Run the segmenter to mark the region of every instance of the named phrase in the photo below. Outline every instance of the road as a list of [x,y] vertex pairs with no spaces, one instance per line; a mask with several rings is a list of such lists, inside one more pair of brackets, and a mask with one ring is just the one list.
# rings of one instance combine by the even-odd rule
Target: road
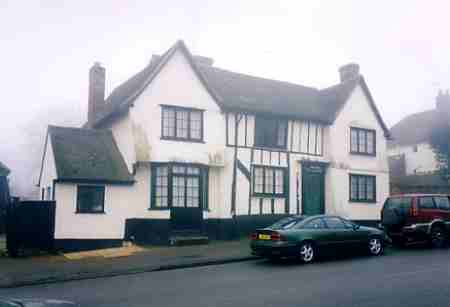
[[294,261],[285,261],[278,263],[272,263],[262,260],[196,268],[147,273],[109,278],[0,290],[0,296],[52,298],[64,299],[78,302],[82,306],[196,306],[231,306],[235,307],[246,306],[425,306],[450,306],[450,249],[434,250],[422,248],[388,252],[382,257],[362,257],[326,260],[307,265],[298,264]]

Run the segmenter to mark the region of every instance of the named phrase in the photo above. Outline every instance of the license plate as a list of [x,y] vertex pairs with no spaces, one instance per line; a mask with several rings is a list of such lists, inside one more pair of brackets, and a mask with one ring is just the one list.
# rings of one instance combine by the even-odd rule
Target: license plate
[[270,240],[271,238],[271,236],[266,234],[259,234],[258,239],[263,240]]

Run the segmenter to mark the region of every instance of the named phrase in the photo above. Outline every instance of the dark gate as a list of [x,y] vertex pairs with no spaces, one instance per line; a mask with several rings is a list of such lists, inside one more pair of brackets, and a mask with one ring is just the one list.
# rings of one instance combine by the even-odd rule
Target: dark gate
[[13,257],[17,256],[19,250],[23,248],[28,248],[52,251],[54,247],[55,209],[56,205],[54,201],[15,201],[7,210],[6,229],[8,253]]
[[302,166],[302,214],[307,215],[325,214],[325,203],[324,186],[325,182],[324,177],[324,167],[317,165],[311,165],[307,164]]

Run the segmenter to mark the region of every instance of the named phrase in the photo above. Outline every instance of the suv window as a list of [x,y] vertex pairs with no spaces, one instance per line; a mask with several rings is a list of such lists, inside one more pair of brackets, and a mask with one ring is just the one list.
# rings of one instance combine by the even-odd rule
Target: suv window
[[444,210],[450,210],[450,202],[448,197],[442,196],[435,196],[434,199],[434,201],[439,209]]
[[388,198],[384,206],[384,209],[393,209],[398,212],[402,215],[406,215],[406,214],[411,207],[412,197],[394,197],[392,198]]
[[328,217],[330,218],[325,218],[326,223],[328,227],[328,228],[333,229],[346,229],[346,227],[342,220],[336,217]]
[[433,197],[429,196],[425,197],[420,197],[419,200],[419,207],[422,209],[434,209],[436,208],[433,200]]
[[318,218],[306,223],[303,227],[303,228],[308,229],[322,229],[326,228],[326,226],[322,219],[323,218]]

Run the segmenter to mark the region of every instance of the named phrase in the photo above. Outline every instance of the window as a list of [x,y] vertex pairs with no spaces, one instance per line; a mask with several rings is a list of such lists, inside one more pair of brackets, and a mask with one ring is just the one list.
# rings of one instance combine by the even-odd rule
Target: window
[[104,213],[104,206],[105,188],[104,186],[84,185],[78,185],[77,188],[77,207],[76,213]]
[[442,210],[450,210],[450,205],[449,198],[444,196],[436,196],[435,198],[434,196],[434,201],[439,209]]
[[283,168],[279,168],[262,166],[254,166],[253,173],[253,194],[256,196],[284,196],[285,193],[284,190],[285,170]]
[[375,130],[366,129],[350,127],[350,152],[353,154],[371,155],[376,156],[376,147]]
[[207,184],[206,175],[207,177],[207,170],[198,166],[187,164],[159,164],[152,167],[152,198],[151,207],[157,209],[159,208],[166,209],[170,207],[195,207],[197,208],[202,206],[202,183]]
[[393,197],[387,199],[384,205],[384,210],[389,209],[395,210],[396,211],[402,215],[404,215],[410,210],[412,202],[412,198],[410,197]]
[[203,141],[203,111],[201,110],[170,106],[162,106],[162,139],[182,140],[199,142]]
[[256,117],[255,124],[255,146],[260,147],[265,147],[286,149],[287,131],[287,121],[280,119],[275,119],[263,117]]
[[308,229],[322,229],[326,228],[326,226],[322,218],[318,218],[306,223],[303,227],[303,228]]
[[433,200],[433,197],[420,197],[419,200],[419,207],[422,209],[434,209],[436,208]]
[[360,175],[350,175],[350,201],[359,202],[376,202],[376,176]]
[[336,217],[329,217],[325,218],[326,225],[331,229],[346,229],[346,227],[342,220]]
[[305,218],[301,217],[286,217],[269,226],[269,228],[274,230],[283,229],[287,229],[291,228],[302,221]]

